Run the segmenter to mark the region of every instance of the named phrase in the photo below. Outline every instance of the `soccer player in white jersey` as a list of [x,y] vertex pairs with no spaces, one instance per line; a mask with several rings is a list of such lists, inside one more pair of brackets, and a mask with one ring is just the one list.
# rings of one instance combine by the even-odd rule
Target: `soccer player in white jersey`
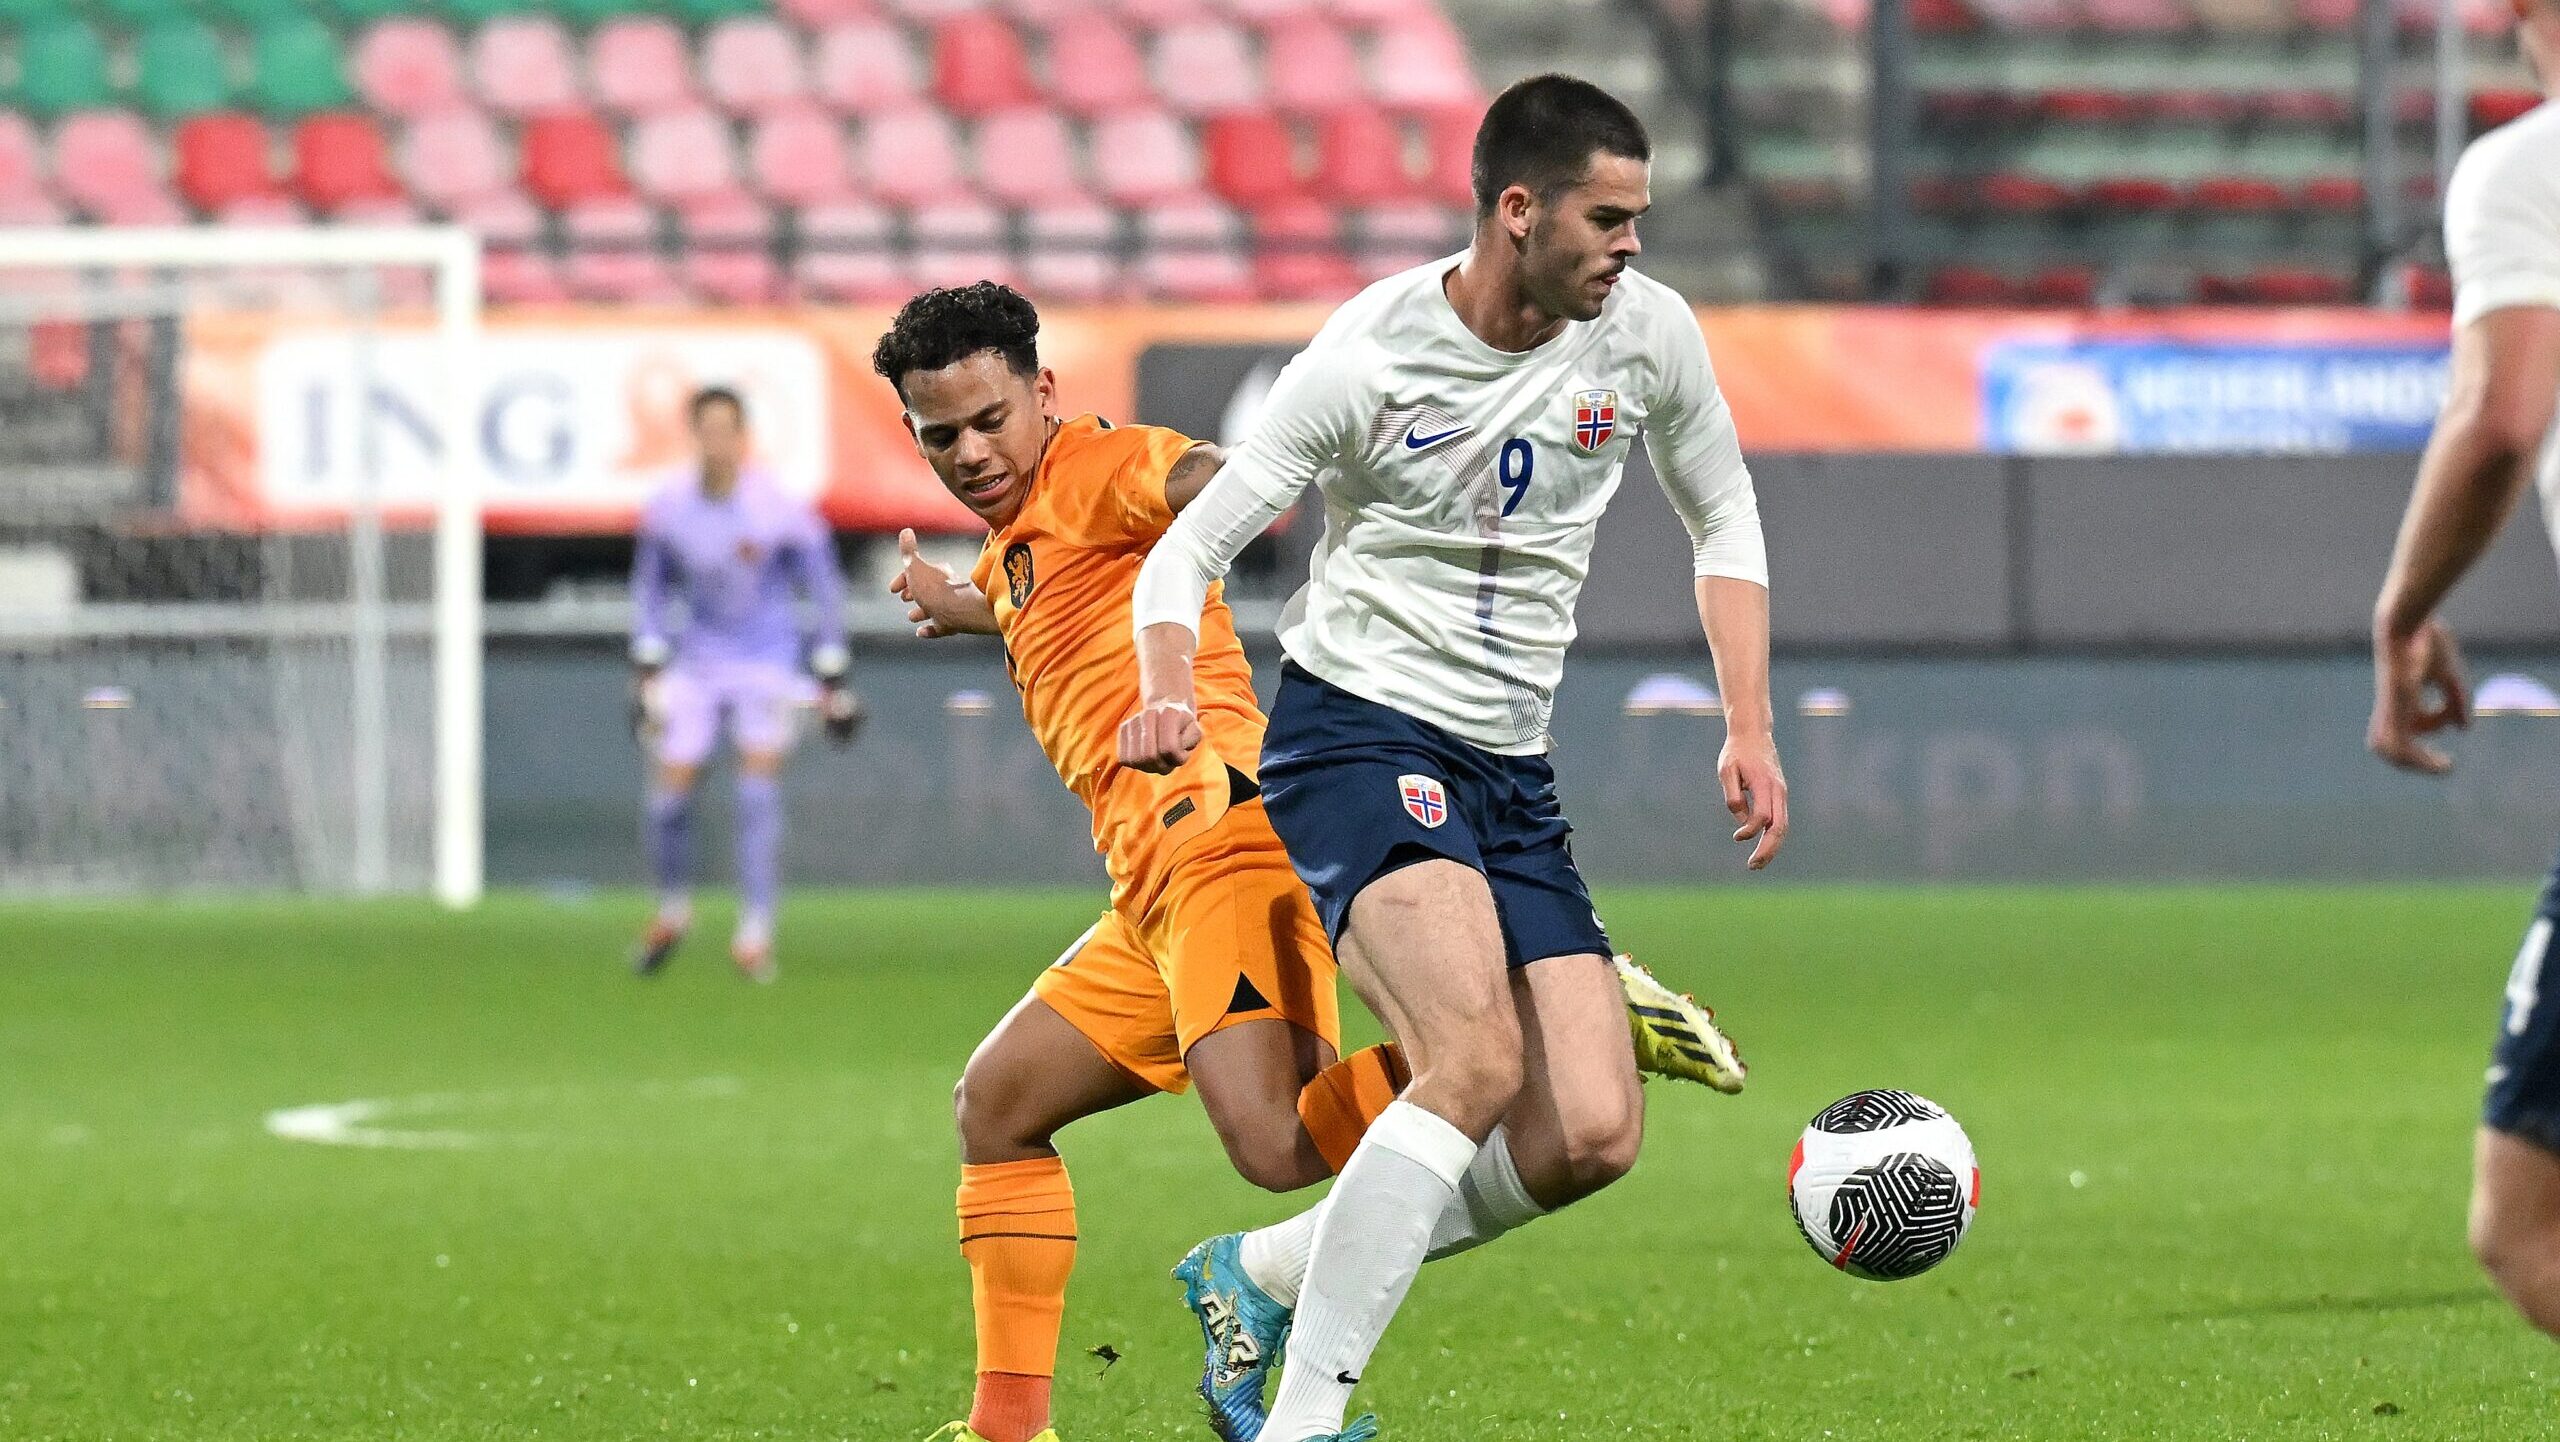
[[1199,741],[1189,670],[1204,595],[1242,548],[1312,483],[1325,498],[1325,532],[1281,630],[1287,658],[1262,757],[1265,804],[1360,993],[1406,1047],[1414,1080],[1369,1130],[1326,1202],[1301,1219],[1196,1251],[1182,1274],[1212,1343],[1211,1382],[1260,1383],[1285,1334],[1289,1362],[1263,1442],[1373,1438],[1374,1418],[1343,1424],[1351,1391],[1425,1257],[1464,1249],[1610,1184],[1634,1164],[1643,1112],[1608,941],[1572,860],[1546,754],[1550,711],[1598,521],[1639,434],[1694,543],[1695,596],[1729,717],[1720,775],[1753,870],[1775,857],[1786,832],[1785,786],[1772,736],[1765,559],[1756,501],[1697,323],[1679,295],[1629,269],[1649,195],[1649,143],[1636,116],[1602,89],[1565,76],[1517,83],[1489,107],[1472,155],[1478,224],[1468,252],[1379,282],[1342,307],[1276,383],[1252,435],[1157,544],[1136,585],[1142,709],[1122,727],[1122,762],[1151,770],[1177,765]]
[[[2453,176],[2446,198],[2446,246],[2456,285],[2453,373],[2449,397],[2423,461],[2372,621],[2376,692],[2368,739],[2373,751],[2396,766],[2432,775],[2449,771],[2452,759],[2422,737],[2469,721],[2467,689],[2453,635],[2436,613],[2441,601],[2492,542],[2537,469],[2545,520],[2560,547],[2560,271],[2560,0],[2514,0],[2523,48],[2545,89],[2546,104],[2472,144]],[[2474,1253],[2512,1302],[2539,1328],[2560,1338],[2560,980],[2543,969],[2560,916],[2560,871],[2554,871],[2512,967],[2477,1139],[2469,1234]]]

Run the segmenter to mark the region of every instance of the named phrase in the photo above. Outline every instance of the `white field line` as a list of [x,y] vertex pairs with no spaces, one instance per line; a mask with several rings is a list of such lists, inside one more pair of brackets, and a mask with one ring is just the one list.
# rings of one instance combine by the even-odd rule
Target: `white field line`
[[[262,1120],[266,1133],[283,1140],[341,1147],[417,1150],[458,1150],[504,1141],[527,1144],[539,1138],[389,1125],[384,1123],[457,1111],[543,1103],[566,1097],[571,1088],[543,1088],[524,1091],[471,1093],[437,1092],[390,1098],[363,1098],[282,1108],[267,1112]],[[742,1090],[736,1078],[715,1076],[678,1083],[660,1082],[642,1084],[633,1089],[642,1098],[660,1099],[671,1096],[729,1097]]]

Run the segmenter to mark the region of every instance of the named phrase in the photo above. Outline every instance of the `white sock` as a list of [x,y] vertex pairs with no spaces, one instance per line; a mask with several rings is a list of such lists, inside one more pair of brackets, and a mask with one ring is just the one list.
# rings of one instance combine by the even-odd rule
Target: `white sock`
[[741,912],[733,939],[735,944],[741,947],[761,947],[770,945],[773,935],[772,917],[768,914],[751,910]]
[[[1506,1130],[1497,1126],[1460,1178],[1456,1194],[1435,1223],[1426,1260],[1435,1261],[1473,1249],[1547,1214],[1526,1190],[1508,1146]],[[1247,1233],[1241,1242],[1240,1260],[1249,1278],[1277,1303],[1293,1310],[1297,1307],[1316,1231],[1326,1204],[1322,1202],[1283,1222]]]
[[1263,1438],[1268,1442],[1302,1442],[1340,1431],[1350,1394],[1424,1260],[1437,1221],[1450,1204],[1479,1146],[1446,1120],[1404,1100],[1387,1106],[1368,1131],[1321,1210],[1290,1344],[1290,1362]]
[[656,914],[658,922],[677,931],[689,928],[692,918],[692,902],[690,893],[686,891],[668,891],[660,894]]

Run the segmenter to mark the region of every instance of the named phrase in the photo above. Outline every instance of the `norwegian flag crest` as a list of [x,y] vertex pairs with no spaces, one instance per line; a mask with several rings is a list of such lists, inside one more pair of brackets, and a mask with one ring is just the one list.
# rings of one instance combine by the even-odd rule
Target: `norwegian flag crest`
[[1418,774],[1407,774],[1399,777],[1399,794],[1404,807],[1424,828],[1437,828],[1447,820],[1448,809],[1444,787],[1436,778]]
[[1574,435],[1577,448],[1586,452],[1595,452],[1608,442],[1614,432],[1619,393],[1611,389],[1592,389],[1574,394]]

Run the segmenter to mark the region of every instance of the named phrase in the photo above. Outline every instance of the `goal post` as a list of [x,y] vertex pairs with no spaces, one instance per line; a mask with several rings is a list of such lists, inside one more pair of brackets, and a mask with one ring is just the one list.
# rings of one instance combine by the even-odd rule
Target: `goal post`
[[0,229],[0,894],[218,888],[372,893],[428,890],[450,907],[474,904],[483,889],[481,470],[475,455],[481,253],[471,233],[450,227],[206,228]]

